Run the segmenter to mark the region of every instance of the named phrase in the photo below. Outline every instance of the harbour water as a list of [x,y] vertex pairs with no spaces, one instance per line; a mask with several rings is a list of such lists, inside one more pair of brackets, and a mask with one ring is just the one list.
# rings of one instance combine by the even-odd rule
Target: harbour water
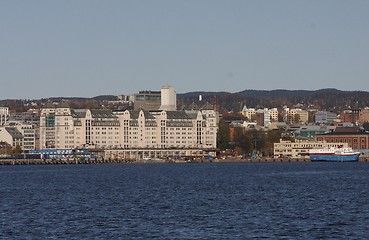
[[92,165],[40,165],[0,166],[0,239],[194,239],[363,239],[369,237],[369,163],[286,163],[217,163],[195,164],[114,164]]

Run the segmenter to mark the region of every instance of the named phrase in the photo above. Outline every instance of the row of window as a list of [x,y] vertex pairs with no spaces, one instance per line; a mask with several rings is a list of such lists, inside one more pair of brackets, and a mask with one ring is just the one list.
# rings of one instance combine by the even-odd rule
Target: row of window
[[[352,143],[357,143],[359,139],[357,138],[347,138],[349,139],[345,138],[326,138],[325,140],[328,142],[338,142],[343,143],[344,141],[344,143],[348,142],[349,143],[354,142]],[[361,139],[361,143],[365,143],[366,139],[362,138]]]

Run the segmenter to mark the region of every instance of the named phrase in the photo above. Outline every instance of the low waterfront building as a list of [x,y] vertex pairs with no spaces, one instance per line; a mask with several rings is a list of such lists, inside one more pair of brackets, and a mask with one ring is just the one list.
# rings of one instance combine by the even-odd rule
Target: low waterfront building
[[330,143],[341,144],[348,144],[348,146],[354,149],[368,149],[369,147],[369,133],[362,131],[353,132],[351,131],[338,131],[334,132],[329,133],[316,135],[315,139],[318,141],[325,141]]
[[348,143],[341,143],[321,141],[305,141],[301,140],[291,141],[286,141],[280,140],[280,142],[278,143],[274,143],[274,158],[281,158],[285,157],[292,158],[309,158],[309,150],[315,148],[326,148],[342,146],[344,147],[348,147]]
[[109,149],[105,150],[104,159],[115,159],[138,160],[153,160],[151,161],[167,159],[176,160],[187,160],[195,158],[202,159],[207,159],[211,158],[216,157],[216,153],[215,149],[198,149],[190,148],[168,149],[153,149],[139,148],[135,149],[134,148],[130,149]]
[[326,126],[322,126],[308,125],[306,126],[302,126],[297,130],[291,133],[291,136],[296,139],[310,139],[310,140],[314,139],[317,134],[323,134],[328,132],[328,128]]

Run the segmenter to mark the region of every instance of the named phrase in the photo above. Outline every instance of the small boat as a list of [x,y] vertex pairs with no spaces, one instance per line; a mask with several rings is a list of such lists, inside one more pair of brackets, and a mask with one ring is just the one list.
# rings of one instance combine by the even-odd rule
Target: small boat
[[330,147],[332,148],[311,149],[309,150],[310,160],[313,161],[341,161],[343,162],[348,161],[352,162],[353,161],[358,161],[360,156],[361,152],[357,151],[354,151],[352,148],[348,147]]

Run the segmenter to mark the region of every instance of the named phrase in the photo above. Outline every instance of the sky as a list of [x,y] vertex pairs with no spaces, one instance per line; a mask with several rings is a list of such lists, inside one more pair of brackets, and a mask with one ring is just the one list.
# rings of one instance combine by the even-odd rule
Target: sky
[[239,92],[247,89],[266,90],[280,89],[299,90],[315,90],[324,88],[369,91],[369,1],[365,0],[221,0],[62,0],[0,0],[0,99],[37,99],[51,97],[92,97],[100,95],[128,95],[144,90],[159,90],[165,84],[171,84],[178,93],[197,91],[216,91]]

